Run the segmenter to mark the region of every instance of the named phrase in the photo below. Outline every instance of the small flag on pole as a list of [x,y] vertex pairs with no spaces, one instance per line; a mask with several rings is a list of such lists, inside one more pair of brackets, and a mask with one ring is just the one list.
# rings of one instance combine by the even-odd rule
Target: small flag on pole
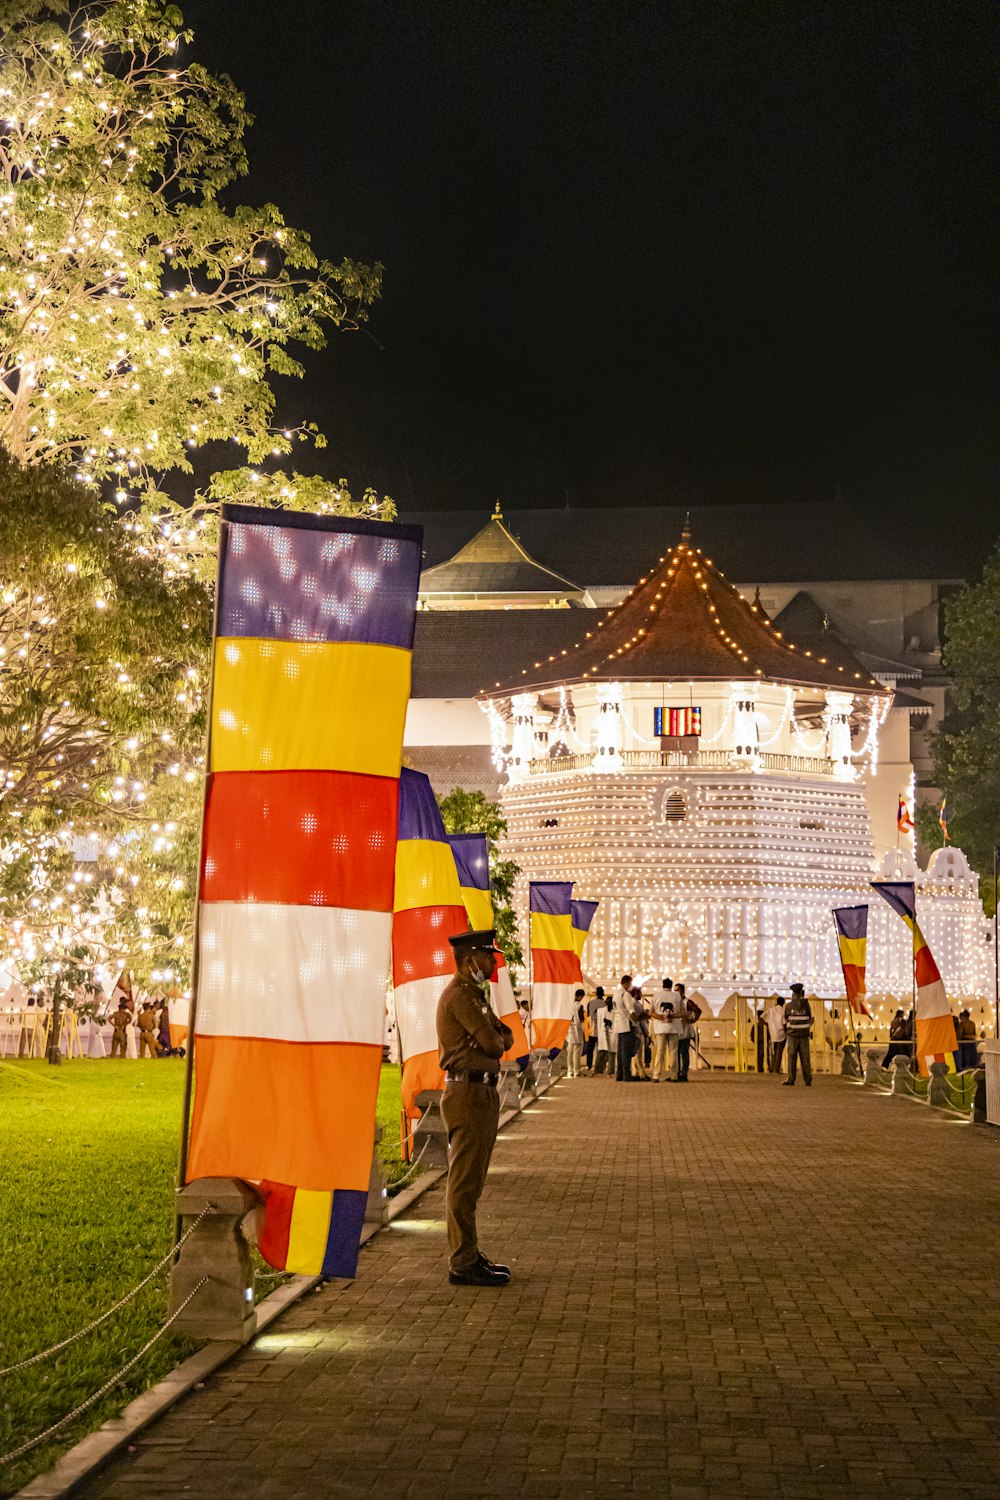
[[950,841],[948,828],[946,807],[947,803],[946,795],[942,800],[939,811],[939,824],[944,840],[946,844]]
[[927,1075],[931,1061],[945,1061],[951,1071],[957,1071],[956,1057],[958,1046],[953,1017],[943,982],[933,956],[916,920],[915,909],[915,887],[913,882],[871,882],[872,886],[902,918],[912,932],[916,1007],[916,1055],[920,1074]]
[[833,910],[848,1002],[852,1011],[860,1015],[870,1015],[865,1003],[866,985],[865,979],[868,908],[866,904]]
[[535,1047],[548,1049],[553,1056],[563,1047],[569,1029],[574,991],[578,984],[579,962],[573,937],[571,903],[573,882],[534,881],[529,884],[530,937],[532,956],[532,1017]]
[[908,805],[901,794],[898,798],[897,817],[897,831],[904,833],[913,831],[914,825],[909,810]]
[[[488,846],[485,834],[449,835],[467,913],[473,931],[494,927],[495,922],[489,886]],[[529,1059],[530,1049],[504,955],[499,947],[495,950],[496,970],[490,987],[492,1005],[501,1021],[512,1031],[514,1039],[511,1047],[505,1055],[505,1060],[515,1059],[521,1069],[525,1068]]]
[[401,1099],[406,1120],[419,1119],[421,1112],[415,1101],[420,1091],[443,1089],[444,1080],[438,1059],[436,1015],[439,998],[455,967],[449,937],[467,929],[468,922],[456,864],[428,776],[404,767],[400,774],[399,810],[392,935],[392,973],[402,1072]]
[[587,938],[599,905],[599,901],[572,900],[571,905],[572,933],[575,952],[577,957],[578,981],[582,984],[582,955]]

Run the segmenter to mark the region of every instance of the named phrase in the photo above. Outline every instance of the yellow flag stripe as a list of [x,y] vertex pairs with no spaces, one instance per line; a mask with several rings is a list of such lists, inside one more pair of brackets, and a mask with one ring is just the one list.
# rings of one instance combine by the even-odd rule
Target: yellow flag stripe
[[569,914],[557,916],[537,912],[531,914],[531,946],[536,949],[562,950],[574,952],[575,948],[571,917]]
[[286,1266],[287,1271],[303,1274],[317,1274],[322,1268],[329,1231],[333,1192],[296,1189],[290,1225]]
[[399,912],[427,906],[463,906],[463,900],[453,856],[449,845],[438,841],[417,839],[404,839],[397,844],[395,874],[394,911]]
[[336,770],[397,777],[401,766],[403,729],[410,683],[411,654],[400,648],[353,643],[302,643],[221,637],[216,643],[213,697],[211,770],[220,771]]
[[839,939],[841,962],[846,965],[854,965],[860,968],[864,968],[866,963],[866,938],[852,939],[842,936]]
[[461,887],[461,893],[472,930],[486,930],[494,927],[494,915],[489,892],[472,887]]

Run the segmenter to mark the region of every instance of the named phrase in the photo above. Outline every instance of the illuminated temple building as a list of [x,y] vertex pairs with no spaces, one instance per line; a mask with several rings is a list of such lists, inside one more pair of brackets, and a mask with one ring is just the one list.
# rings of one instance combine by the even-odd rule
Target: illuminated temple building
[[[483,609],[462,618],[467,663],[450,699],[434,696],[434,657],[456,628],[455,606],[433,598],[434,569],[425,571],[421,593],[438,620],[421,616],[408,740],[420,745],[413,758],[443,789],[472,780],[462,770],[476,765],[487,736],[509,832],[506,850],[528,878],[576,880],[576,894],[601,901],[587,950],[590,971],[600,981],[630,970],[684,977],[716,1005],[734,991],[767,993],[798,979],[817,994],[843,994],[831,907],[869,901],[868,990],[908,999],[911,984],[910,933],[867,885],[872,876],[917,880],[919,918],[953,996],[984,996],[992,991],[991,946],[974,876],[959,850],[941,849],[920,872],[907,838],[899,848],[894,826],[897,794],[912,792],[911,719],[931,706],[898,684],[907,665],[855,649],[806,592],[796,590],[779,619],[771,620],[759,596],[736,588],[686,531],[612,608],[595,609],[596,586],[551,601],[548,626],[537,607],[523,614],[511,598],[500,615]],[[473,575],[447,577],[453,594],[477,592]],[[491,662],[517,668],[483,681]],[[478,671],[478,701],[468,676]]]

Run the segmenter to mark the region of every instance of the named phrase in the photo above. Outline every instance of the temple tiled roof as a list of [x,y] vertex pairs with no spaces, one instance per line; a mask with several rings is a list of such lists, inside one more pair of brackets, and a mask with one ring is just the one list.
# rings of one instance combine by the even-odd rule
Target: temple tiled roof
[[584,591],[575,583],[538,563],[507,528],[498,507],[488,522],[448,560],[425,570],[420,579],[421,595],[473,596],[523,594],[536,594],[548,597],[584,596]]
[[798,649],[755,603],[747,601],[700,550],[692,545],[686,529],[677,545],[664,554],[619,605],[599,616],[575,615],[582,628],[575,644],[526,664],[519,675],[490,686],[486,693],[496,695],[582,681],[762,680],[867,693],[886,690],[848,651],[814,653],[811,648]]
[[829,664],[843,668],[852,675],[860,671],[863,677],[874,675],[895,679],[919,677],[919,670],[902,662],[858,650],[852,646],[837,628],[824,610],[808,592],[803,590],[796,593],[772,621],[785,639],[794,641],[798,650],[811,649],[814,658],[826,657]]

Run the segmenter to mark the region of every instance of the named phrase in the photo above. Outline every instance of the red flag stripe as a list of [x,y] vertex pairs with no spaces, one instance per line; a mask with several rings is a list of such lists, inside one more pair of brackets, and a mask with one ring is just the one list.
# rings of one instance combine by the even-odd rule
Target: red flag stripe
[[209,902],[242,902],[324,906],[377,911],[392,910],[398,789],[396,779],[343,772],[341,771],[216,772],[209,781],[203,849],[202,900]]
[[464,905],[420,907],[394,913],[392,925],[392,959],[394,985],[398,987],[415,980],[441,976],[443,981],[454,972],[454,957],[448,938],[468,929],[468,923]]

